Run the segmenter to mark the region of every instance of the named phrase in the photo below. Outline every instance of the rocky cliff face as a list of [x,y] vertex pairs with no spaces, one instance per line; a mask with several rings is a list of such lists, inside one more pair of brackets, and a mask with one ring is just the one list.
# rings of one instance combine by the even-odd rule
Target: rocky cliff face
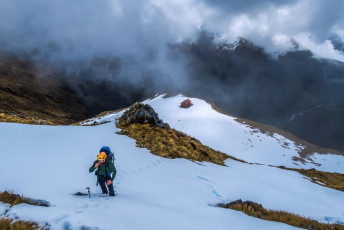
[[0,105],[1,121],[31,123],[38,124],[38,121],[46,121],[41,124],[67,124],[75,122],[82,118],[86,118],[87,108],[73,91],[63,86],[60,82],[49,75],[52,72],[48,69],[40,68],[30,62],[19,60],[15,58],[1,55],[0,58]]

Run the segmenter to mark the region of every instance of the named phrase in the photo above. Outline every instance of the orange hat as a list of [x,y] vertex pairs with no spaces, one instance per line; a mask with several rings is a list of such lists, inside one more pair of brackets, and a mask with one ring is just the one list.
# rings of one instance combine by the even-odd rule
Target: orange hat
[[106,153],[105,152],[101,152],[97,155],[97,159],[101,161],[105,160],[107,157]]

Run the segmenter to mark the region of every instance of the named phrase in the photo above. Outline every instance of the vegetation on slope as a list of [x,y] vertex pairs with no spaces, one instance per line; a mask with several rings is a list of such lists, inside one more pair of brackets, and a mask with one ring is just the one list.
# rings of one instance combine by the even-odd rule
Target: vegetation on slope
[[298,172],[303,175],[307,177],[310,181],[319,185],[322,186],[338,190],[344,192],[344,174],[327,172],[320,171],[313,169],[302,169],[288,168],[283,166],[279,166],[279,168]]
[[[36,223],[28,221],[20,221],[11,219],[6,217],[3,218],[2,219],[0,215],[0,229],[17,230],[45,229],[41,227]],[[24,203],[32,205],[41,205],[43,204],[34,203],[28,198],[10,192],[4,191],[6,192],[0,192],[0,201],[4,203],[10,204],[11,207],[18,204]]]
[[117,123],[117,127],[122,129],[119,134],[126,135],[136,140],[137,146],[140,147],[149,149],[153,154],[168,158],[184,158],[189,160],[202,162],[204,161],[222,165],[224,165],[224,160],[229,158],[243,162],[243,161],[227,155],[219,151],[217,151],[206,146],[196,139],[176,130],[170,128],[168,124],[164,123],[158,119],[157,115],[149,105],[144,105],[141,103],[135,103],[132,107],[124,113]]
[[337,224],[328,224],[320,223],[316,221],[309,218],[302,217],[298,215],[282,211],[270,210],[266,209],[260,204],[254,202],[248,201],[242,202],[242,200],[238,200],[227,204],[218,204],[219,207],[231,209],[235,210],[240,211],[248,215],[265,220],[274,221],[284,223],[293,226],[305,229],[320,230],[344,230],[344,226]]
[[0,113],[0,122],[19,123],[25,124],[29,124],[48,125],[54,125],[56,124],[48,119],[48,120],[41,119],[35,116],[36,117],[28,117],[24,115],[16,114],[10,114]]
[[45,201],[41,200],[34,200],[17,194],[11,193],[13,192],[3,191],[5,192],[0,192],[0,200],[1,202],[10,204],[12,206],[22,203],[26,203],[32,205],[43,206],[48,207],[49,205],[49,203]]
[[[51,76],[52,70],[45,68],[39,67],[33,63],[26,61],[22,61],[12,57],[0,55],[0,114],[1,112],[0,122],[14,122],[38,124],[36,120],[46,121],[50,124],[67,124],[75,122],[86,117],[87,109],[81,102],[76,94],[71,90],[66,88],[55,78]],[[39,119],[31,119],[36,117]]]
[[120,133],[128,136],[136,140],[137,146],[142,148],[146,148],[150,150],[153,154],[168,158],[183,158],[191,160],[200,162],[205,161],[221,165],[224,165],[224,160],[230,157],[225,154],[205,146],[200,142],[194,138],[170,128],[153,127],[148,124],[132,124],[128,126],[124,126],[120,123],[116,125],[123,130]]
[[23,203],[31,204],[30,199],[23,196],[5,191],[6,192],[0,192],[0,201],[4,203],[7,203],[11,205],[11,207],[18,204]]
[[19,221],[8,218],[0,218],[0,229],[5,230],[30,230],[45,229],[41,227],[37,224],[37,223],[25,221]]

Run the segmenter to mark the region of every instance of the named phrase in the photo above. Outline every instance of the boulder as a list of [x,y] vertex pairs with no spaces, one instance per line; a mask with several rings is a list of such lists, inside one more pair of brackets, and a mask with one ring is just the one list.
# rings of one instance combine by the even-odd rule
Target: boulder
[[163,128],[165,124],[164,123],[161,119],[159,119],[158,115],[150,105],[141,103],[136,103],[130,107],[119,119],[119,123],[125,125],[129,125],[135,123],[143,124],[147,124],[147,123],[153,126],[157,126]]
[[181,107],[184,108],[189,108],[192,104],[190,99],[187,99],[182,102],[181,103]]

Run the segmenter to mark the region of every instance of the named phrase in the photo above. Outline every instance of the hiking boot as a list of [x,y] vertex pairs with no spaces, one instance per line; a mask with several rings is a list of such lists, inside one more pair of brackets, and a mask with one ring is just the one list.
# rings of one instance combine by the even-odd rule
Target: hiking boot
[[114,184],[110,184],[109,186],[108,184],[109,195],[111,196],[115,196],[113,185]]

